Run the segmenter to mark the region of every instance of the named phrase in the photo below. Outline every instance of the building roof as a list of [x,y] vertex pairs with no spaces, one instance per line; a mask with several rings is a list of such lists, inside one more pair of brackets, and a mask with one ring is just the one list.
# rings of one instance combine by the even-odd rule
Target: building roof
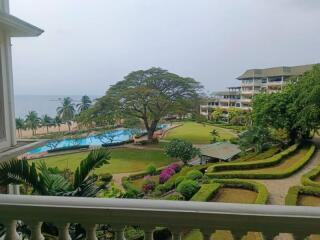
[[1,10],[0,11],[0,29],[4,31],[11,37],[33,37],[41,35],[43,32],[43,30],[32,25],[16,17]]
[[228,142],[219,142],[215,143],[207,145],[200,147],[201,155],[210,157],[223,160],[227,160],[233,157],[241,152],[241,151],[238,145],[232,144]]
[[304,65],[288,67],[286,66],[277,67],[261,69],[252,69],[245,71],[242,75],[237,78],[238,80],[254,78],[274,77],[279,76],[297,76],[302,75],[307,71],[311,70],[314,65],[317,65],[315,64],[307,64],[309,65]]

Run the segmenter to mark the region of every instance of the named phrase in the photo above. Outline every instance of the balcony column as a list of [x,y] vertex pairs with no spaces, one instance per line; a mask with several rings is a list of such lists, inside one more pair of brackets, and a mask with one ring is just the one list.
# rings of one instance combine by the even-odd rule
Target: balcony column
[[85,227],[86,233],[86,239],[89,240],[98,240],[96,236],[96,231],[97,225],[92,223],[90,225],[90,223],[88,224],[83,224],[84,229]]
[[4,239],[5,240],[19,240],[20,238],[20,237],[16,230],[17,225],[17,221],[15,220],[6,220],[5,219],[4,224],[6,228],[6,233]]
[[247,231],[243,231],[239,230],[241,231],[237,230],[233,230],[235,231],[232,231],[233,239],[236,240],[241,240],[247,235]]
[[44,236],[42,234],[41,230],[42,222],[34,221],[29,221],[31,222],[26,222],[26,223],[29,227],[31,231],[31,235],[30,239],[33,240],[44,240]]
[[71,238],[69,234],[69,228],[70,224],[68,223],[58,223],[56,224],[55,224],[58,229],[58,235],[59,233],[58,238],[60,240],[71,240]]

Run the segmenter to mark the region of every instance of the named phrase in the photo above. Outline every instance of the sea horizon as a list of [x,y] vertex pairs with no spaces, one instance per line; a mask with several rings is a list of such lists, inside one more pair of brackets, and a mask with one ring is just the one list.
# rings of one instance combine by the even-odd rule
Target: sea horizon
[[[61,104],[63,98],[67,97],[71,97],[71,98],[75,104],[79,103],[81,98],[84,95],[50,95],[38,94],[40,95],[32,94],[15,94],[15,114],[16,118],[25,118],[29,111],[36,111],[40,117],[46,114],[52,117],[56,117],[56,110]],[[99,97],[101,97],[97,95],[88,95],[93,100]]]

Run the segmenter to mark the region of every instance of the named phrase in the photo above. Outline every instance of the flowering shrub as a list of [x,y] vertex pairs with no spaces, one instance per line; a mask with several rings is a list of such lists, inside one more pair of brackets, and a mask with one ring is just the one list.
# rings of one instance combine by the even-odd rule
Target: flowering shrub
[[181,169],[180,165],[176,163],[172,163],[169,167],[169,168],[173,169],[177,174]]
[[172,175],[169,174],[164,172],[165,173],[161,173],[159,177],[159,183],[162,184],[166,182]]
[[143,192],[146,193],[150,192],[154,190],[156,185],[155,181],[152,180],[149,175],[145,177],[144,176],[144,180],[142,186]]

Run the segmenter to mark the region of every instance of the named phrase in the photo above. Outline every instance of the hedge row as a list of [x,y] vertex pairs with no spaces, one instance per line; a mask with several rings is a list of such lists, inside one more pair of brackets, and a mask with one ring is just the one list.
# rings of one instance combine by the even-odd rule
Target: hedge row
[[190,201],[208,201],[212,199],[216,194],[221,186],[219,183],[213,183],[209,184],[203,184],[197,193],[192,197]]
[[70,146],[58,148],[48,150],[47,152],[50,153],[58,152],[63,151],[75,150],[82,149],[89,149],[90,146],[88,145],[77,145],[75,146]]
[[320,173],[320,166],[317,166],[317,167],[308,172],[301,177],[301,181],[303,185],[316,187],[320,187],[320,182],[315,181],[315,179]]
[[260,160],[264,160],[273,156],[278,153],[279,153],[280,149],[280,147],[278,146],[272,146],[271,148],[261,153],[256,154],[258,153],[252,152],[248,153],[244,156],[234,160],[233,163],[246,162]]
[[299,144],[294,144],[285,150],[269,158],[262,160],[253,161],[247,162],[226,163],[224,163],[216,164],[209,168],[207,172],[208,172],[228,171],[233,170],[247,170],[252,169],[263,168],[272,166],[276,165],[280,163],[284,157],[286,157],[295,152],[298,148]]
[[303,167],[311,158],[315,150],[315,145],[310,145],[310,146],[306,154],[296,163],[292,165],[286,169],[282,171],[266,173],[262,173],[262,172],[258,170],[260,172],[251,171],[253,172],[239,171],[231,171],[224,173],[210,173],[206,174],[208,177],[213,178],[235,178],[256,179],[278,179],[287,177],[291,175]]
[[310,186],[294,186],[289,189],[285,199],[285,204],[288,205],[297,205],[298,203],[298,199],[300,194],[311,195],[320,197],[320,188],[318,188]]
[[110,143],[105,143],[100,146],[104,147],[108,147],[119,146],[126,144],[132,143],[135,141],[131,140],[127,140],[127,141],[118,142]]

